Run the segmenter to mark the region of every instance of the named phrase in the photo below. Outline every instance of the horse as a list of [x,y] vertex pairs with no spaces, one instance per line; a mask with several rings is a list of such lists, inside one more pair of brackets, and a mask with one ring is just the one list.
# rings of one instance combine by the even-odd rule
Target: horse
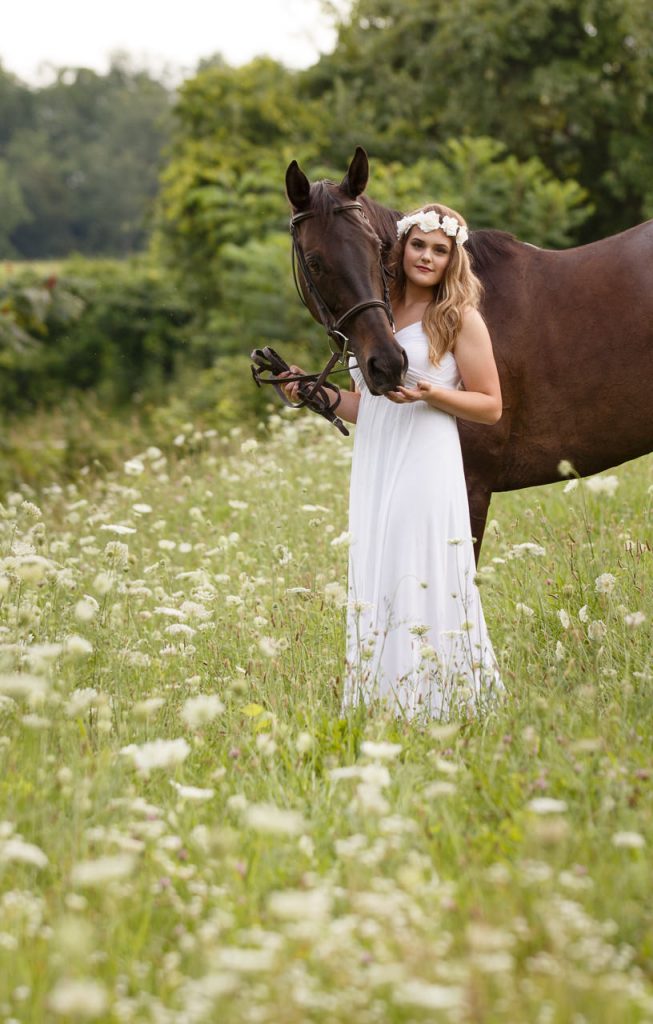
[[[483,288],[481,311],[490,333],[502,388],[503,415],[493,427],[458,420],[468,494],[471,524],[478,559],[492,494],[560,481],[563,459],[581,476],[591,475],[653,451],[653,417],[649,406],[653,381],[653,219],[609,238],[566,250],[545,250],[499,230],[472,230],[465,244]],[[405,357],[382,306],[385,257],[396,240],[396,223],[402,213],[386,208],[363,194],[369,180],[369,160],[359,146],[340,184],[324,180],[311,184],[295,160],[286,171],[286,191],[294,216],[305,214],[294,230],[303,253],[305,273],[298,276],[307,303],[316,319],[321,319],[306,274],[319,284],[321,298],[336,318],[349,308],[360,309],[349,323],[350,347],[373,395],[396,389],[404,373]],[[363,308],[372,295],[378,305]]]

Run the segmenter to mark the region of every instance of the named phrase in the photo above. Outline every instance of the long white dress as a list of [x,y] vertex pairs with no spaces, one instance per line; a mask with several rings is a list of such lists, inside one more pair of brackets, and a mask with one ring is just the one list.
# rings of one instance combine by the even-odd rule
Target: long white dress
[[[475,581],[475,563],[460,442],[455,417],[420,402],[400,405],[371,395],[359,370],[351,371],[361,396],[355,434],[350,491],[349,525],[350,541],[347,629],[347,663],[343,707],[379,699],[388,701],[398,714],[410,717],[420,714],[446,718],[456,709],[477,709],[502,688]],[[436,368],[428,359],[428,340],[420,321],[396,332],[408,356],[407,387],[423,378],[455,391],[462,380],[453,353],[447,353]]]

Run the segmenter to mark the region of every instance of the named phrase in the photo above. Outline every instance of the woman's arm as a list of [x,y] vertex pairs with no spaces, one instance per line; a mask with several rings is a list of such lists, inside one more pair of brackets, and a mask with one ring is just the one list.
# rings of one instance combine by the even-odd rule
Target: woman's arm
[[441,410],[459,418],[486,424],[494,424],[500,419],[502,412],[502,402],[500,384],[489,333],[482,316],[477,310],[470,309],[464,313],[463,327],[456,341],[454,353],[465,390],[454,390],[441,387],[424,380],[419,381],[415,388],[400,387],[386,397],[400,404],[422,400],[432,407]]
[[[337,407],[337,415],[342,419],[351,423],[356,423],[360,399],[360,393],[356,391],[341,390],[340,395],[340,402]],[[299,382],[294,382],[287,385],[282,385],[283,389],[291,401],[299,401]],[[305,373],[302,369],[292,364],[288,373]]]

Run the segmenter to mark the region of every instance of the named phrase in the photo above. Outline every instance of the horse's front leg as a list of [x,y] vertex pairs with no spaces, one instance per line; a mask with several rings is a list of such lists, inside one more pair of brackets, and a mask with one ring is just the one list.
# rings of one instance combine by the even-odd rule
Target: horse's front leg
[[472,535],[475,539],[474,548],[476,562],[478,566],[481,547],[486,525],[488,512],[492,491],[488,483],[478,479],[467,480],[467,486],[471,529]]

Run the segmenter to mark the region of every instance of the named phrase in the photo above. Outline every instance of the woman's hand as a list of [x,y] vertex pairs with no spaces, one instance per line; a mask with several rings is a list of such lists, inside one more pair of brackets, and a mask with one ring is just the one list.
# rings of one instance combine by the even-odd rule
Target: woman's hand
[[[288,384],[281,383],[281,386],[288,399],[294,402],[300,401],[299,394],[300,381],[295,381]],[[295,365],[290,365],[289,370],[279,375],[279,379],[286,377],[306,373],[301,368]]]
[[428,404],[435,390],[433,386],[428,382],[424,380],[419,380],[414,388],[408,388],[400,385],[398,389],[394,391],[386,393],[385,397],[397,404],[406,404],[413,403],[417,401],[424,401]]

